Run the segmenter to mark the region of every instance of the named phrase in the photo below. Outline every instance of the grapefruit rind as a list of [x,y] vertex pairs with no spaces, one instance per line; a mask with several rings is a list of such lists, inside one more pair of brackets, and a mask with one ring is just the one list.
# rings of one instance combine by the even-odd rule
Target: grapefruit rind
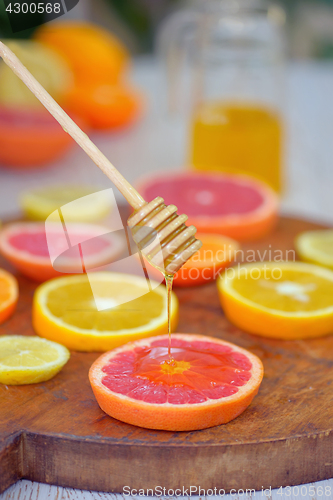
[[[206,178],[214,181],[214,179],[219,180],[223,178],[227,180],[234,180],[237,184],[242,185],[251,186],[262,195],[264,202],[256,209],[246,214],[231,214],[220,216],[189,216],[188,223],[193,225],[197,228],[198,232],[209,233],[218,233],[240,241],[254,240],[262,237],[268,233],[275,227],[278,218],[279,200],[278,196],[273,189],[263,182],[246,175],[241,174],[215,173],[203,174],[199,172],[184,172],[174,171],[167,174],[159,174],[142,177],[136,185],[137,190],[147,199],[146,191],[150,186],[156,183],[170,182],[170,179],[178,180],[187,179],[196,179]],[[173,200],[174,204],[177,205],[177,200]]]
[[[72,325],[69,325],[61,319],[53,316],[47,307],[47,296],[49,292],[58,287],[59,283],[80,283],[86,276],[79,275],[75,276],[56,278],[45,283],[39,286],[36,291],[34,296],[32,314],[32,321],[35,332],[40,336],[60,343],[72,350],[89,352],[96,351],[104,352],[134,340],[159,335],[167,331],[167,294],[164,286],[150,280],[151,286],[154,292],[159,293],[163,299],[163,313],[158,317],[152,320],[147,324],[136,328],[119,330],[115,331],[109,330],[102,331],[78,328]],[[112,280],[122,282],[127,281],[129,285],[134,284],[145,286],[146,280],[140,277],[120,273],[102,272],[96,272],[93,276],[96,280],[101,279],[107,281],[112,277]],[[171,330],[175,329],[178,322],[178,300],[176,295],[172,293],[171,310]]]
[[[265,337],[284,340],[296,340],[319,337],[333,333],[333,302],[331,307],[314,311],[290,312],[271,308],[261,305],[250,299],[239,294],[233,287],[233,280],[238,277],[237,271],[232,278],[227,271],[216,280],[221,306],[230,322],[246,332]],[[333,271],[311,264],[296,262],[291,263],[285,262],[281,263],[271,262],[259,262],[242,265],[241,270],[261,269],[261,265],[267,268],[277,268],[295,270],[312,273],[333,282]]]
[[[203,429],[227,423],[241,414],[250,404],[257,393],[263,377],[263,366],[259,358],[253,354],[231,343],[207,336],[192,334],[173,334],[171,338],[180,338],[187,341],[207,341],[225,345],[231,347],[234,351],[244,354],[250,361],[252,365],[250,379],[244,386],[240,387],[236,394],[215,400],[208,400],[200,403],[175,405],[168,402],[161,404],[149,403],[114,392],[101,383],[106,374],[101,370],[110,360],[120,352],[127,350],[133,350],[137,347],[148,345],[157,338],[145,339],[130,343],[106,353],[97,359],[90,368],[89,377],[94,394],[101,409],[110,416],[126,423],[150,429],[174,431],[190,431]],[[168,339],[168,335],[158,336],[158,339]]]

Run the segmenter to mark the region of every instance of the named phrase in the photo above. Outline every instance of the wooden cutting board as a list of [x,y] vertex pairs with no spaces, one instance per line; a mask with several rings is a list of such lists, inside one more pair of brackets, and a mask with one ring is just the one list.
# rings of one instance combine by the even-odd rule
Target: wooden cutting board
[[[252,488],[258,489],[298,484],[326,479],[333,476],[333,336],[311,340],[286,342],[266,339],[240,331],[226,320],[219,304],[215,282],[204,286],[176,290],[180,303],[180,319],[178,331],[211,335],[236,343],[259,356],[264,363],[265,375],[258,396],[243,414],[228,424],[206,430],[191,432],[150,431],[120,422],[105,415],[97,405],[88,381],[88,369],[99,354],[73,352],[70,361],[54,379],[42,384],[17,387],[0,385],[0,492],[21,478],[82,489],[121,492],[124,486],[137,489],[161,487],[168,489],[196,487],[230,490]],[[295,235],[301,231],[318,228],[314,223],[282,217],[276,231],[265,240],[242,246],[246,250],[255,250],[257,258],[264,258],[264,251],[280,251],[292,250]],[[0,327],[0,334],[33,334],[31,323],[31,304],[36,285],[19,275],[20,299],[17,310],[12,318]],[[0,261],[0,267],[10,268],[4,261]]]

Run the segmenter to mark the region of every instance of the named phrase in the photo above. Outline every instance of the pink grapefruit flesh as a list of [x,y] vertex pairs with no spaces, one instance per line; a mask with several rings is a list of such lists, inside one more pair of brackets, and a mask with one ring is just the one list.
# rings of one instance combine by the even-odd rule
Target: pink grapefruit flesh
[[263,376],[262,364],[257,357],[233,344],[217,339],[200,335],[176,334],[172,336],[171,361],[168,355],[168,335],[145,339],[125,345],[99,357],[92,366],[89,375],[94,393],[101,408],[112,417],[132,424],[153,429],[176,430],[195,430],[225,423],[240,415],[250,403],[257,392]]
[[224,234],[238,240],[246,240],[260,238],[270,231],[274,226],[277,220],[278,200],[276,193],[267,185],[253,178],[242,175],[187,173],[172,173],[152,176],[139,182],[138,189],[144,198],[149,201],[160,195],[167,205],[172,204],[176,205],[179,213],[185,213],[188,217],[188,223],[194,225],[200,232]]
[[[76,241],[82,241],[81,245],[71,245],[61,228],[50,228],[46,238],[45,223],[22,223],[8,224],[0,233],[0,253],[15,267],[23,274],[37,281],[43,281],[69,273],[81,273],[112,262],[122,253],[125,245],[122,239],[116,234],[108,233],[108,229],[90,224],[68,224],[67,228]],[[49,250],[51,246],[53,251],[59,249],[59,256],[51,262]],[[104,230],[105,234],[101,234]]]

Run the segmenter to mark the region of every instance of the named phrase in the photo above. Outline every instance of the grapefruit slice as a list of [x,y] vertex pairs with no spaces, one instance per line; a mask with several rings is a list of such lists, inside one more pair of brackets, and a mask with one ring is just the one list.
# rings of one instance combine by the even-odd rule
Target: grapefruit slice
[[240,415],[249,405],[258,391],[263,375],[263,367],[261,361],[253,354],[233,344],[215,338],[199,335],[177,334],[172,336],[172,349],[173,363],[169,362],[168,351],[168,336],[164,335],[131,343],[104,354],[94,362],[89,373],[90,382],[99,406],[109,415],[124,422],[146,428],[174,431],[189,431],[202,429],[226,423]]
[[[146,337],[159,335],[168,331],[167,303],[167,294],[164,286],[151,280],[149,282],[144,278],[126,274],[107,272],[98,272],[90,275],[80,275],[58,278],[47,282],[39,286],[34,295],[32,316],[34,329],[38,335],[62,344],[73,350],[82,351],[107,351],[131,341]],[[176,295],[172,292],[171,309],[171,329],[174,330],[178,321],[178,301]]]
[[188,224],[193,224],[199,232],[223,234],[237,240],[247,240],[260,238],[272,230],[277,220],[278,198],[275,192],[264,183],[250,177],[242,175],[212,174],[167,172],[141,180],[137,187],[139,191],[145,199],[151,200],[157,196],[161,196],[167,204],[175,204],[178,208],[178,212],[188,214]]
[[0,106],[0,162],[5,165],[20,168],[41,166],[46,163],[57,159],[67,152],[74,143],[73,139],[67,134],[48,112],[43,109],[37,109],[23,108],[11,106]]
[[11,274],[4,270],[0,268],[0,324],[12,315],[15,309],[18,299],[18,285],[16,279]]
[[244,265],[238,268],[230,268],[216,280],[222,307],[228,319],[234,324],[245,331],[266,337],[287,340],[313,338],[333,333],[333,271],[319,266],[297,262],[258,262]]
[[[90,270],[114,261],[123,251],[126,245],[125,241],[117,234],[108,232],[107,228],[90,224],[66,224],[67,231],[79,241],[84,241],[81,245],[82,256],[78,245],[69,247],[63,228],[57,224],[48,224],[48,234],[46,238],[44,223],[19,222],[7,225],[0,231],[0,253],[15,267],[24,275],[36,281],[43,281],[69,273],[83,273],[85,268]],[[64,250],[52,264],[49,252],[49,248]],[[82,263],[83,257],[84,267]]]

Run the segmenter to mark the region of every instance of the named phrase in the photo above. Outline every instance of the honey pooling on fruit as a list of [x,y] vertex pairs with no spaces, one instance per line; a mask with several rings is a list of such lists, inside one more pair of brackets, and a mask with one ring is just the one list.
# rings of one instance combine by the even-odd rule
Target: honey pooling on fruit
[[210,342],[196,341],[189,342],[178,339],[172,339],[172,349],[173,361],[168,358],[168,338],[152,341],[150,346],[138,347],[131,351],[122,352],[115,356],[103,369],[105,375],[102,380],[102,384],[114,392],[135,399],[151,403],[162,404],[168,402],[174,404],[194,404],[230,396],[237,393],[241,387],[247,383],[251,377],[252,364],[246,356],[233,350],[231,347]]

